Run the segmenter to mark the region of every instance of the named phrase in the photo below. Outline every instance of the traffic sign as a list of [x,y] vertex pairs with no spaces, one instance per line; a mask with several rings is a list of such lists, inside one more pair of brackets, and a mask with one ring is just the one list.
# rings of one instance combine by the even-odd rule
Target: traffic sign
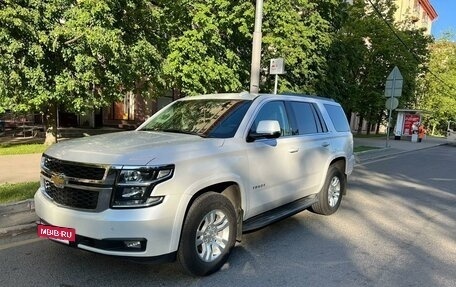
[[403,78],[397,66],[395,66],[387,78],[385,85],[385,97],[400,97],[402,92],[403,84]]
[[270,62],[270,74],[272,75],[285,74],[284,58],[277,58],[275,59],[271,59]]
[[398,101],[396,98],[401,96],[403,84],[403,78],[397,66],[395,66],[388,76],[385,85],[385,95],[388,99],[385,104],[388,111],[388,123],[387,130],[386,147],[389,147],[388,140],[389,140],[390,128],[392,110],[398,107]]
[[391,97],[386,100],[385,107],[389,110],[393,110],[397,108],[399,103],[398,99],[394,97]]

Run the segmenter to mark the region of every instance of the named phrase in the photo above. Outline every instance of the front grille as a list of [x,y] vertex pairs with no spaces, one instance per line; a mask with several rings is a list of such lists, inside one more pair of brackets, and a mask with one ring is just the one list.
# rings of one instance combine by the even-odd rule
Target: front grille
[[64,206],[81,209],[95,209],[97,208],[99,192],[96,191],[77,189],[69,187],[59,188],[55,187],[55,185],[49,181],[45,180],[45,193],[53,200],[57,203]]
[[105,168],[101,167],[88,166],[84,165],[80,165],[76,163],[63,161],[44,155],[43,154],[44,160],[44,167],[49,170],[53,173],[63,174],[68,177],[84,179],[95,180],[102,180],[105,174]]
[[56,204],[70,208],[77,209],[83,209],[89,212],[100,212],[109,208],[112,190],[117,174],[116,170],[107,165],[97,165],[60,160],[43,154],[41,175],[42,181],[42,190],[48,198],[52,199]]

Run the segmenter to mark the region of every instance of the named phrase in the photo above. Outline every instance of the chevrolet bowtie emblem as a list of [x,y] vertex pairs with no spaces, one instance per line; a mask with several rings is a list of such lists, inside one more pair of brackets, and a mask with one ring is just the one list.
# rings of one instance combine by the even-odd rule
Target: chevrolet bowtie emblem
[[60,188],[64,188],[67,182],[65,175],[61,174],[55,174],[51,176],[51,180],[53,183],[55,187]]

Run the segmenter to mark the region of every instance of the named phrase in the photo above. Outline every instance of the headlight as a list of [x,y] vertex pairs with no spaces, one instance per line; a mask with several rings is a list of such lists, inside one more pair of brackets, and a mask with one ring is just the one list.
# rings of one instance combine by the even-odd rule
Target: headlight
[[159,196],[153,196],[152,193],[154,186],[161,182],[168,180],[172,177],[174,170],[174,165],[165,165],[167,166],[153,167],[124,167],[119,171],[115,185],[112,203],[112,208],[130,208],[147,207],[161,203],[165,197]]

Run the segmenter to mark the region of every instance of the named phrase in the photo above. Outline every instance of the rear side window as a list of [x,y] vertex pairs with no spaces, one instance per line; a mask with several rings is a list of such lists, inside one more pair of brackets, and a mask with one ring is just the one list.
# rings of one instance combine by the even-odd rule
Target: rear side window
[[326,109],[335,128],[337,132],[346,132],[350,131],[350,128],[348,123],[347,118],[341,106],[327,104],[323,104]]
[[293,132],[299,135],[310,134],[317,133],[317,124],[315,121],[314,112],[312,111],[312,107],[309,103],[291,102],[291,108],[295,116],[296,122],[296,130]]
[[288,107],[291,111],[293,122],[293,135],[299,135],[312,134],[319,133],[327,131],[326,126],[322,121],[321,117],[313,103],[299,102],[289,102]]

